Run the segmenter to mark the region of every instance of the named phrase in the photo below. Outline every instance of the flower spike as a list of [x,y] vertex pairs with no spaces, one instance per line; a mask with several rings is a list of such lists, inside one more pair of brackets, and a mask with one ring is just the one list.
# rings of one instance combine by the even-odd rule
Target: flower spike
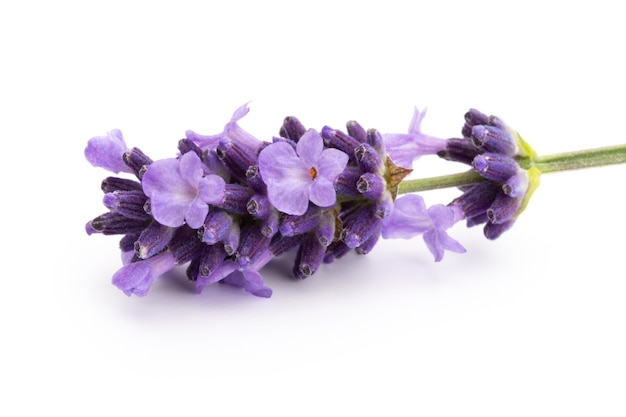
[[[352,251],[362,255],[370,253],[383,239],[410,239],[420,235],[437,263],[442,260],[446,252],[463,253],[467,250],[451,236],[451,229],[462,220],[470,227],[482,224],[485,237],[495,240],[515,224],[537,188],[541,173],[626,162],[626,145],[541,157],[512,129],[499,118],[471,109],[466,113],[459,138],[443,139],[424,134],[420,127],[426,112],[415,109],[407,133],[383,133],[349,120],[344,131],[325,125],[320,130],[308,129],[294,116],[285,117],[277,136],[263,142],[240,127],[238,122],[250,111],[247,103],[237,109],[218,135],[201,135],[189,130],[177,144],[178,156],[154,161],[137,147],[128,148],[120,130],[112,129],[107,135],[90,138],[84,155],[91,164],[121,175],[106,177],[101,184],[106,211],[86,224],[86,234],[119,235],[123,266],[113,275],[112,283],[127,295],[146,296],[155,279],[178,266],[186,265],[186,275],[198,293],[214,283],[227,284],[264,299],[272,295],[261,274],[264,265],[288,252],[294,252],[293,276],[306,280]],[[466,172],[430,178],[410,179],[414,162],[431,155],[466,166]],[[419,192],[446,187],[457,187],[460,194],[447,204],[426,205]]]

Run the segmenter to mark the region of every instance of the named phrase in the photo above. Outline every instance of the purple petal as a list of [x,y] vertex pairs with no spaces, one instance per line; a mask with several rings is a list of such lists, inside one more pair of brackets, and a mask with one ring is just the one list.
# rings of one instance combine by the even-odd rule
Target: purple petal
[[383,134],[385,144],[388,155],[397,165],[408,168],[412,166],[414,160],[422,156],[435,154],[444,149],[446,145],[446,140],[422,134],[417,134],[413,135],[407,134]]
[[435,258],[435,261],[438,262],[442,260],[446,249],[457,253],[462,253],[466,252],[465,248],[457,241],[449,237],[445,231],[436,228],[427,232],[422,236],[428,248]]
[[195,199],[192,204],[188,206],[187,210],[184,215],[186,221],[189,227],[195,229],[199,229],[203,225],[207,215],[209,211],[209,207],[206,203],[199,199]]
[[424,233],[433,227],[431,219],[426,209],[424,201],[420,196],[414,194],[410,194],[399,198],[395,201],[393,210],[390,215],[386,217],[383,224],[382,235],[385,239],[392,238],[396,238],[409,239],[413,237]]
[[270,298],[272,294],[272,290],[269,288],[264,286],[263,279],[261,275],[258,271],[254,270],[245,270],[241,271],[244,276],[246,280],[246,284],[244,286],[245,291],[259,297]]
[[246,281],[245,277],[241,271],[237,269],[238,270],[235,270],[231,273],[224,277],[222,282],[236,287],[242,288],[246,285]]
[[151,208],[151,212],[156,221],[163,225],[171,227],[178,227],[184,225],[185,215],[189,206],[187,198],[183,200],[179,199],[175,200],[170,199],[167,195],[160,194],[150,199]]
[[456,253],[465,253],[466,249],[457,241],[454,239],[452,239],[447,233],[444,235],[444,239],[442,239],[445,249]]
[[333,183],[338,176],[343,172],[347,165],[349,158],[347,154],[337,149],[330,148],[323,151],[317,161],[316,168],[317,166],[318,176],[323,177]]
[[396,165],[407,168],[412,166],[415,155],[417,155],[417,147],[415,143],[411,141],[412,136],[407,134],[383,134],[384,143],[388,155]]
[[309,202],[309,192],[310,184],[295,183],[295,181],[292,186],[288,185],[281,190],[274,187],[268,187],[268,197],[276,209],[284,213],[294,215],[303,215],[307,210]]
[[208,175],[200,180],[198,186],[199,190],[198,194],[198,198],[206,203],[216,205],[222,202],[224,197],[225,185],[224,179],[217,175]]
[[442,260],[445,251],[439,240],[440,235],[436,229],[426,232],[423,236],[423,238],[429,251],[432,253],[435,259],[435,262],[438,262]]
[[93,166],[104,168],[115,173],[123,172],[134,173],[123,161],[123,155],[127,148],[120,130],[115,129],[109,132],[107,136],[100,136],[94,137],[89,140],[84,152],[85,157]]
[[429,216],[432,220],[437,228],[442,229],[447,229],[451,227],[455,224],[456,220],[455,210],[452,207],[440,204],[439,204],[429,207],[427,211]]
[[153,162],[149,167],[142,179],[143,192],[150,198],[151,212],[154,218],[160,223],[166,226],[175,227],[181,226],[184,222],[184,216],[189,206],[195,198],[196,192],[180,174],[179,169],[179,160],[172,158]]
[[417,107],[415,107],[413,116],[409,125],[408,133],[414,135],[421,133],[421,123],[427,112],[427,107],[421,113]]
[[248,106],[249,102],[247,102],[235,110],[232,116],[231,117],[230,123],[235,123],[247,115],[250,110]]
[[248,103],[245,104],[236,109],[232,116],[230,121],[226,125],[222,137],[230,139],[253,150],[257,149],[262,142],[239,126],[237,122],[249,113]]
[[296,148],[297,153],[304,165],[308,165],[313,168],[316,164],[322,153],[324,146],[322,137],[314,129],[310,129],[305,132],[297,143]]
[[306,177],[310,176],[301,162],[292,146],[283,142],[277,142],[268,146],[261,151],[259,155],[259,167],[263,180],[267,183],[272,183],[278,180],[284,179],[285,173],[291,171],[298,172],[302,171],[306,173]]
[[332,182],[327,179],[323,177],[317,177],[311,186],[310,191],[309,197],[311,201],[316,205],[320,207],[329,207],[335,204],[336,200],[336,193]]
[[268,197],[273,205],[280,211],[289,214],[300,215],[304,213],[308,207],[309,191],[312,181],[309,169],[305,167],[297,156],[293,147],[284,142],[276,142],[263,149],[259,155],[259,170],[263,179],[267,186]]
[[236,270],[226,277],[223,282],[237,287],[244,288],[244,290],[256,296],[267,298],[271,297],[272,293],[271,289],[264,286],[262,277],[258,271],[249,269],[244,270]]
[[182,178],[186,179],[190,186],[195,187],[198,183],[202,177],[203,173],[202,163],[198,155],[194,152],[188,152],[180,157],[178,169]]
[[434,224],[434,228],[424,234],[423,238],[431,252],[435,257],[435,261],[439,262],[443,257],[445,249],[451,251],[458,253],[462,253],[466,252],[465,248],[457,241],[453,239],[447,234],[446,230],[454,225],[460,219],[456,209],[442,204],[438,204],[428,208],[428,214],[431,218]]

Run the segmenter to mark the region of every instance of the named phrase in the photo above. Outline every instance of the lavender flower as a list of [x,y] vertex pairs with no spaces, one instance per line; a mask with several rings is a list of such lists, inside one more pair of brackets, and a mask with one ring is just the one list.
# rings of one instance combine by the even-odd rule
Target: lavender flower
[[[362,256],[372,251],[382,237],[407,239],[421,236],[436,262],[442,261],[446,251],[463,253],[466,249],[448,234],[449,228],[464,219],[468,226],[484,225],[484,235],[494,240],[514,224],[537,186],[540,170],[556,170],[579,163],[598,163],[592,161],[613,161],[614,148],[600,152],[590,160],[566,154],[559,160],[552,156],[541,161],[519,135],[499,119],[471,109],[466,115],[461,137],[444,140],[421,133],[421,122],[425,114],[415,109],[407,134],[381,134],[375,129],[367,130],[355,121],[347,122],[345,132],[326,125],[319,131],[308,129],[294,116],[287,117],[272,142],[262,142],[241,128],[237,122],[249,112],[248,105],[237,109],[220,134],[205,136],[189,131],[178,143],[179,157],[154,161],[137,148],[128,149],[119,130],[90,140],[84,154],[92,164],[112,171],[134,174],[134,179],[110,177],[102,181],[103,202],[108,211],[90,221],[85,227],[87,234],[121,235],[120,246],[124,266],[114,274],[113,283],[128,295],[145,295],[156,278],[178,265],[186,265],[186,274],[198,293],[213,283],[229,284],[260,297],[270,297],[273,291],[265,285],[260,270],[273,259],[291,251],[295,254],[292,272],[296,278],[310,279],[324,263],[332,263],[353,250]],[[433,154],[470,167],[467,173],[422,180],[405,179],[416,158]],[[403,193],[438,188],[442,185],[459,187],[462,194],[447,205],[439,204],[427,207],[420,195]],[[625,146],[621,158],[626,162]]]
[[285,142],[276,142],[263,149],[259,155],[259,165],[260,173],[266,184],[270,201],[276,209],[287,214],[296,215],[301,215],[305,213],[310,201],[320,207],[330,207],[336,203],[336,193],[334,187],[334,181],[344,169],[348,161],[348,155],[336,149],[324,149],[322,137],[314,130],[310,129],[304,133],[298,142],[295,149],[289,144]]
[[225,184],[223,179],[216,175],[203,176],[204,172],[200,158],[193,152],[187,152],[178,159],[167,159],[156,161],[150,165],[142,180],[143,190],[150,200],[151,213],[158,222],[166,226],[173,227],[182,226],[185,221],[191,228],[197,229],[202,226],[209,211],[209,204],[218,204],[223,200]]
[[86,158],[94,167],[101,167],[115,173],[124,172],[133,173],[132,169],[127,166],[123,160],[123,155],[126,151],[127,147],[120,129],[114,129],[105,136],[97,136],[90,139],[84,152]]
[[113,284],[129,296],[133,294],[140,296],[146,295],[150,288],[155,278],[169,271],[175,266],[176,262],[174,256],[169,252],[164,252],[145,260],[142,260],[128,264],[123,267],[115,273],[112,279]]
[[186,138],[190,140],[203,149],[213,149],[218,145],[221,140],[228,139],[237,143],[250,149],[257,149],[262,142],[250,134],[238,125],[238,121],[244,117],[249,111],[248,102],[235,110],[229,122],[225,125],[224,129],[221,133],[214,135],[201,135],[189,129],[186,133]]
[[382,237],[387,239],[392,238],[409,239],[422,234],[425,243],[437,262],[441,261],[446,250],[458,253],[465,253],[465,249],[460,243],[450,237],[446,231],[462,218],[461,211],[454,207],[450,207],[439,204],[427,209],[423,199],[418,195],[411,194],[399,198],[395,201],[393,210],[390,216],[383,221]]
[[400,133],[392,133],[382,134],[387,153],[394,163],[403,167],[410,168],[415,160],[422,156],[436,154],[446,147],[446,140],[427,135],[421,132],[421,123],[426,114],[426,108],[421,112],[415,107],[413,116],[409,125],[408,133],[404,134]]

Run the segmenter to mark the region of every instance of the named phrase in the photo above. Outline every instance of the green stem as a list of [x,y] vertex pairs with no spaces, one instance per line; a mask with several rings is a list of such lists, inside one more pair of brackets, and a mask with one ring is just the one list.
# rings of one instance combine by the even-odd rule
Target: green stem
[[535,158],[531,165],[536,167],[543,173],[555,172],[616,164],[626,163],[626,145],[619,145],[619,146],[600,148],[550,155],[543,156]]
[[[609,165],[626,163],[626,145],[622,145],[556,154],[523,159],[519,161],[521,167],[525,169],[535,167],[542,173],[556,172]],[[475,184],[485,180],[476,171],[427,178],[402,181],[398,187],[398,194],[403,194],[422,191],[446,188]]]
[[430,190],[456,187],[478,183],[485,179],[476,172],[470,172],[433,177],[427,178],[402,181],[398,186],[398,194],[402,194]]

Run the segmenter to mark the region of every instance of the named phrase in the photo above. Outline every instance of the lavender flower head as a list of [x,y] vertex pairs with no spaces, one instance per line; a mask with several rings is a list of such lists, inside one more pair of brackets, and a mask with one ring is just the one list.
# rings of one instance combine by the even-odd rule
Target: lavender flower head
[[[154,161],[137,148],[128,149],[119,129],[90,140],[85,151],[88,162],[116,173],[130,174],[130,178],[109,177],[102,181],[103,203],[108,211],[87,223],[85,229],[88,234],[119,235],[124,266],[113,275],[113,283],[127,295],[145,296],[156,278],[177,266],[186,265],[186,277],[193,283],[196,293],[216,283],[228,284],[260,297],[271,297],[272,291],[264,282],[261,271],[273,259],[288,252],[294,252],[293,276],[305,280],[323,267],[352,251],[364,255],[373,250],[381,238],[410,238],[421,236],[436,262],[441,261],[446,251],[463,253],[466,249],[448,234],[450,229],[463,218],[470,225],[486,223],[485,234],[490,238],[497,237],[512,224],[525,206],[537,183],[534,169],[529,162],[533,156],[532,151],[519,136],[500,121],[473,110],[468,113],[462,139],[445,140],[421,133],[421,123],[425,113],[415,109],[407,134],[384,134],[349,120],[344,131],[324,125],[320,130],[308,129],[294,116],[287,117],[271,142],[263,142],[244,130],[239,123],[249,110],[246,104],[237,109],[220,134],[201,135],[189,130],[178,144],[179,156]],[[406,190],[401,187],[414,161],[423,156],[435,154],[449,160],[467,164],[481,180],[462,188],[463,194],[447,205],[439,204],[427,207],[422,196],[412,194],[397,197]]]
[[310,201],[320,207],[332,207],[336,202],[336,192],[334,186],[335,179],[342,173],[346,166],[349,158],[347,154],[337,149],[324,149],[323,139],[315,130],[311,129],[304,133],[297,143],[295,148],[287,142],[276,142],[263,149],[259,155],[259,165],[260,173],[266,184],[269,200],[278,211],[293,215],[301,215],[305,213]]

